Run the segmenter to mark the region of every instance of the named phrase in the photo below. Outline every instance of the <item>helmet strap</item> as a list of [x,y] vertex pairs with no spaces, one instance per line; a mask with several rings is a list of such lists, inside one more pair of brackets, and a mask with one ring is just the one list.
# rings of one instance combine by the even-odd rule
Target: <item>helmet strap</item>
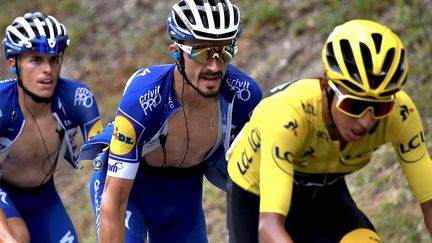
[[192,83],[187,76],[185,72],[185,62],[183,54],[184,50],[180,50],[180,59],[177,59],[176,64],[177,68],[182,76],[187,85],[191,86],[195,91],[203,97],[206,98],[210,98],[204,94],[194,85]]
[[53,98],[53,96],[47,98],[38,96],[30,91],[26,88],[25,87],[20,76],[20,71],[18,63],[18,59],[16,56],[15,58],[16,72],[18,84],[22,89],[26,95],[28,95],[34,102],[39,103],[45,103],[47,104],[51,102]]
[[331,109],[331,105],[332,105],[335,93],[330,89],[328,89],[328,85],[326,83],[326,78],[322,77],[320,77],[320,82],[323,82],[323,80],[325,84],[324,89],[326,94],[327,102],[327,110],[329,117],[331,121],[330,123],[326,123],[326,128],[328,129],[332,128],[336,128],[336,127],[332,114]]
[[52,96],[47,98],[43,97],[40,97],[31,92],[27,89],[24,86],[21,80],[19,78],[18,80],[18,84],[28,96],[30,96],[34,102],[39,103],[45,103],[47,104],[51,102],[53,97]]
[[334,98],[334,93],[335,92],[326,90],[327,100],[327,105],[329,117],[331,120],[331,122],[327,124],[326,125],[327,128],[336,128],[336,126],[332,115],[331,108],[332,103]]

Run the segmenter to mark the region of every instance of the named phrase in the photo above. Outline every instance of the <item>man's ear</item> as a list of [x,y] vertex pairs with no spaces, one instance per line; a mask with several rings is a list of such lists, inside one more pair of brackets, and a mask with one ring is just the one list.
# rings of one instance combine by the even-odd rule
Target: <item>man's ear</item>
[[174,44],[171,44],[168,49],[169,49],[170,54],[172,58],[177,59],[178,59],[182,56],[179,55],[181,55],[179,49],[178,51],[178,47]]
[[16,59],[12,57],[11,57],[7,59],[8,68],[11,69],[16,66]]
[[321,76],[319,78],[321,90],[324,92],[328,89],[327,79],[325,75]]

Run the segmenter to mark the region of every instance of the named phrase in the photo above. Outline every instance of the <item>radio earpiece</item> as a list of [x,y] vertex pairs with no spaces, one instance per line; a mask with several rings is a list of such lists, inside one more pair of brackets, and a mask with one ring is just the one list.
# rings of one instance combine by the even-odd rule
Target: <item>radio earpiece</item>
[[16,74],[17,72],[16,66],[13,66],[10,71],[11,74]]
[[175,59],[179,59],[181,56],[180,57],[180,52],[179,51],[175,51],[171,53],[171,57]]

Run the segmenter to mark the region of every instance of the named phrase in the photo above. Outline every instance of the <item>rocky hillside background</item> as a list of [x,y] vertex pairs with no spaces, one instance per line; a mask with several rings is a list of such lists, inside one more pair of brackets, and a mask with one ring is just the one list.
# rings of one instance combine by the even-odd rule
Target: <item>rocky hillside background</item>
[[[422,115],[428,147],[431,153],[432,110],[430,110],[432,69],[430,67],[432,50],[432,4],[427,0],[387,0],[383,1],[365,0],[232,0],[241,8],[244,27],[241,39],[237,42],[240,50],[233,63],[257,80],[266,94],[270,88],[290,79],[316,77],[322,73],[321,56],[320,52],[324,42],[333,27],[350,19],[360,18],[371,19],[387,25],[399,34],[406,46],[410,63],[409,79],[405,89],[412,96]],[[1,11],[0,20],[0,29],[4,30],[15,17],[29,11],[40,11],[54,16],[67,26],[71,37],[71,45],[66,54],[62,71],[63,75],[84,82],[93,89],[102,113],[104,123],[112,119],[123,87],[127,79],[137,68],[149,65],[172,62],[167,49],[170,42],[165,29],[166,20],[170,7],[175,1],[135,0],[33,0],[0,0]],[[420,210],[407,185],[391,148],[385,147],[379,151],[373,162],[363,170],[349,177],[352,192],[359,205],[373,220],[384,242],[432,242],[423,225]],[[89,162],[79,174],[65,167],[56,175],[56,182],[79,233],[81,242],[94,242],[94,221],[88,197],[87,185],[91,170]],[[226,242],[224,194],[206,184],[204,202],[206,208],[209,242]],[[1,79],[10,77],[4,62],[0,66]]]

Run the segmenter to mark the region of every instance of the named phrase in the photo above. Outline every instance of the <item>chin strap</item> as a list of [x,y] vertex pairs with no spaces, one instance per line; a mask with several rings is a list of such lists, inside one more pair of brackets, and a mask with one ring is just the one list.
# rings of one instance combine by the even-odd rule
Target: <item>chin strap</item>
[[[41,97],[38,96],[32,93],[24,87],[24,86],[21,80],[18,75],[18,83],[18,84],[29,97],[31,97],[32,100],[37,103],[45,103],[47,104],[51,102],[53,98],[53,96],[47,98]],[[16,73],[18,74],[18,72]]]
[[20,76],[20,71],[18,63],[18,59],[16,56],[15,58],[16,73],[17,77],[18,85],[21,87],[25,94],[27,94],[34,102],[39,103],[45,103],[47,104],[51,102],[53,98],[53,94],[52,96],[47,98],[41,97],[38,96],[31,92],[27,89],[24,86]]
[[326,127],[327,129],[332,128],[337,128],[334,121],[331,110],[332,101],[333,101],[335,93],[331,90],[328,89],[328,87],[325,82],[326,82],[326,79],[323,77],[319,77],[320,81],[324,83],[324,89],[326,94],[327,100],[327,112],[328,112],[331,123],[326,123]]
[[201,92],[197,87],[193,85],[187,76],[185,72],[185,63],[183,55],[183,50],[180,50],[180,59],[177,59],[176,64],[177,68],[182,76],[187,85],[191,86],[195,91],[203,97],[205,98],[209,98],[209,97]]

